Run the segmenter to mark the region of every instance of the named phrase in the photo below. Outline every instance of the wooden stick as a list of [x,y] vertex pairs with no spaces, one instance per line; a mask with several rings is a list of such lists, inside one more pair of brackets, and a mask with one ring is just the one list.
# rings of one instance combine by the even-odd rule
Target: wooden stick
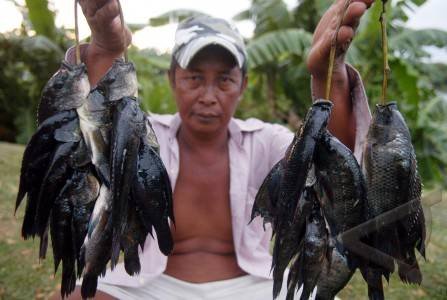
[[74,3],[75,24],[75,44],[76,63],[78,66],[81,62],[80,46],[79,35],[78,13],[78,0],[75,0]]
[[381,27],[382,31],[382,40],[383,62],[383,77],[382,92],[381,105],[385,105],[387,99],[388,79],[390,75],[391,71],[390,66],[389,68],[388,53],[388,46],[387,25],[386,4],[387,0],[382,0],[382,12],[380,18]]

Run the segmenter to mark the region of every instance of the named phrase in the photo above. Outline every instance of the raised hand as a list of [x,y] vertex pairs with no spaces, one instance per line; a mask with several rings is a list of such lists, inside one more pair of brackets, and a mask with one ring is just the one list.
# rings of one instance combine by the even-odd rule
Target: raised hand
[[[307,64],[309,70],[315,80],[326,81],[328,62],[331,44],[339,19],[340,13],[344,8],[346,0],[337,0],[328,10],[323,16],[318,25],[314,33],[313,43],[308,57]],[[361,17],[362,17],[368,8],[373,4],[374,0],[352,0],[347,10],[340,29],[337,40],[337,53],[334,70],[334,80],[340,79],[337,77],[342,75],[345,69],[344,62],[344,57],[354,36]]]
[[131,43],[131,34],[127,27],[123,30],[121,23],[120,16],[119,5],[117,0],[78,0],[91,30],[92,40],[92,45],[99,48],[98,50],[102,50],[113,53],[122,53],[126,47]]

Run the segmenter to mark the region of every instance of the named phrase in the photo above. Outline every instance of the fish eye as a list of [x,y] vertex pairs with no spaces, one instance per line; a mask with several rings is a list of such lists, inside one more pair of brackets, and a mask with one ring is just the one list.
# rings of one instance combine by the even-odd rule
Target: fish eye
[[62,81],[58,81],[60,80],[56,81],[54,85],[52,86],[57,89],[62,89],[64,86],[64,82]]

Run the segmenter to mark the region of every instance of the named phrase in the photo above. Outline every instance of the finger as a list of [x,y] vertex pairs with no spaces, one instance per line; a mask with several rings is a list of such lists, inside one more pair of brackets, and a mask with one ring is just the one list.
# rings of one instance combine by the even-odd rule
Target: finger
[[118,15],[119,17],[120,13],[118,2],[114,0],[110,1],[108,1],[105,5],[96,11],[95,18],[96,18],[100,20],[109,20],[111,23]]
[[343,54],[345,52],[346,52],[353,38],[354,38],[355,32],[353,28],[349,26],[342,26],[338,34],[337,41],[337,48],[341,50]]
[[79,0],[79,4],[80,4],[84,14],[87,17],[93,17],[97,11],[103,7],[105,5],[110,2],[114,2],[116,0]]
[[376,1],[374,0],[354,0],[351,2],[360,2],[365,3],[365,4],[367,7],[368,8],[372,7],[370,6]]
[[367,9],[367,5],[365,3],[361,2],[352,2],[348,8],[342,23],[342,25],[349,26],[351,26],[354,30],[358,25],[361,17],[363,16]]

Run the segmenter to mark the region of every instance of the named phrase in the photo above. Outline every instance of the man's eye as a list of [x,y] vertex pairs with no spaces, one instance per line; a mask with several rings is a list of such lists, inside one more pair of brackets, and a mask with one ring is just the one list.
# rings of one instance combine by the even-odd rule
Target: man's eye
[[194,81],[198,81],[201,80],[201,76],[197,75],[194,75],[190,77],[190,80]]

